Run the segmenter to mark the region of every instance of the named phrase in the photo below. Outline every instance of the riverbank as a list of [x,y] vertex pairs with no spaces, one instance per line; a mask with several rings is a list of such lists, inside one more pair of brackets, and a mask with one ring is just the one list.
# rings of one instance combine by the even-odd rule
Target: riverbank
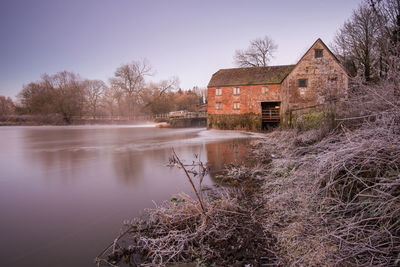
[[206,212],[202,212],[199,203],[185,196],[178,197],[153,210],[149,210],[146,217],[136,219],[126,225],[127,233],[99,257],[99,263],[107,262],[115,264],[123,259],[139,264],[149,263],[160,265],[188,262],[195,264],[226,266],[337,266],[362,266],[366,265],[395,266],[399,264],[400,252],[400,203],[399,199],[400,189],[400,131],[399,122],[394,113],[352,130],[343,125],[329,132],[322,128],[305,131],[277,130],[252,143],[247,162],[244,166],[227,165],[225,173],[220,176],[221,180],[238,186],[209,192],[204,199]]
[[[245,165],[227,164],[224,173],[219,175],[219,179],[222,183],[231,186],[208,192],[203,200],[207,212],[203,214],[199,203],[189,198],[184,194],[163,203],[159,208],[148,210],[147,216],[135,219],[124,226],[129,233],[125,235],[105,254],[100,256],[99,263],[107,261],[114,264],[124,259],[130,259],[135,264],[149,263],[163,265],[181,262],[196,262],[194,264],[243,266],[247,264],[254,266],[285,266],[301,255],[313,256],[304,258],[304,264],[325,264],[329,246],[323,244],[314,234],[304,238],[304,229],[310,230],[310,222],[314,225],[320,224],[320,218],[313,217],[313,210],[309,204],[313,189],[312,178],[298,175],[292,154],[296,133],[292,131],[275,131],[252,143],[248,152],[248,157]],[[317,243],[319,249],[312,253],[306,250],[314,250]]]
[[68,123],[64,120],[62,116],[58,114],[50,114],[48,115],[6,115],[0,116],[0,126],[56,126],[79,125],[123,125],[144,124],[148,124],[150,123],[155,125],[157,123],[147,120],[107,120],[99,118],[100,119],[73,119]]

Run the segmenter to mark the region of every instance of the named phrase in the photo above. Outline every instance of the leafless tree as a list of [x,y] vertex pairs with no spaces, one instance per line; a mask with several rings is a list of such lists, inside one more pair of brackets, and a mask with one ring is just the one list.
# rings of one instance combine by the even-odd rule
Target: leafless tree
[[111,86],[122,91],[123,92],[128,104],[129,115],[132,119],[135,114],[135,108],[141,101],[142,94],[145,87],[145,76],[152,75],[152,68],[147,60],[143,60],[141,61],[133,61],[132,63],[123,65],[118,68],[115,72],[114,77],[110,79]]
[[335,37],[333,47],[334,52],[337,54],[342,63],[354,77],[358,71],[362,71],[362,75],[367,82],[378,76],[379,49],[377,39],[378,41],[378,24],[377,19],[372,10],[367,4],[362,3],[357,10],[353,11],[352,17],[340,28]]
[[400,23],[400,0],[367,0],[368,3],[377,17],[379,22],[380,30],[382,30],[384,35],[388,36],[392,41],[396,43],[400,41],[400,29],[399,31]]
[[243,50],[236,50],[234,56],[235,64],[241,67],[256,67],[261,66],[266,67],[276,51],[278,47],[270,37],[266,36],[265,37],[252,40],[248,48]]
[[11,115],[14,113],[15,109],[14,103],[10,97],[0,96],[0,116],[3,115]]
[[52,75],[44,74],[39,82],[32,82],[24,86],[18,97],[22,106],[22,108],[26,113],[33,114],[52,114],[57,113],[61,115],[66,123],[70,123],[72,120],[72,116],[81,115],[84,102],[84,88],[85,86],[81,78],[77,74],[70,72],[65,71]]
[[[395,82],[397,88],[399,87],[398,80],[399,63],[398,60],[400,57],[400,0],[382,0],[378,1],[374,0],[367,0],[377,19],[379,27],[379,40],[378,40],[380,52],[379,64],[380,66],[380,78],[389,78]],[[397,91],[397,95],[400,95],[400,91]]]
[[146,89],[143,95],[144,104],[143,107],[146,112],[150,112],[152,114],[156,114],[167,113],[171,111],[175,108],[175,102],[174,93],[179,87],[179,77],[172,77],[172,78],[158,82],[151,82],[147,84]]
[[112,87],[108,87],[104,93],[101,99],[102,104],[105,108],[107,113],[112,116],[114,116],[114,109],[117,104],[117,100],[115,94],[115,93]]
[[62,115],[64,119],[67,123],[71,123],[73,117],[71,116],[82,115],[83,106],[85,101],[84,98],[84,91],[85,85],[80,76],[76,74],[71,72],[63,71],[51,76],[44,74],[42,78],[53,90],[55,94],[55,107],[56,111]]
[[179,87],[180,82],[178,77],[176,76],[173,77],[167,80],[163,80],[158,83],[157,90],[158,90],[160,95],[166,92],[171,91],[176,91]]
[[103,81],[99,80],[87,80],[86,83],[86,92],[85,90],[86,95],[86,99],[89,106],[89,109],[93,117],[94,118],[95,118],[97,113],[97,109],[100,103],[100,101],[107,89],[106,85]]

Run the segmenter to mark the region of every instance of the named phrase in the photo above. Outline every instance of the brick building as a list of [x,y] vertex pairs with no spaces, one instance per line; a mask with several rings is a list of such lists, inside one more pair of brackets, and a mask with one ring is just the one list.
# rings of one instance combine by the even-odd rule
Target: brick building
[[228,120],[234,117],[240,119],[241,115],[252,116],[262,122],[259,127],[287,121],[288,111],[295,109],[313,106],[346,97],[348,86],[348,75],[335,56],[319,38],[295,65],[242,68],[222,69],[214,73],[208,85],[208,127],[215,127],[215,121]]

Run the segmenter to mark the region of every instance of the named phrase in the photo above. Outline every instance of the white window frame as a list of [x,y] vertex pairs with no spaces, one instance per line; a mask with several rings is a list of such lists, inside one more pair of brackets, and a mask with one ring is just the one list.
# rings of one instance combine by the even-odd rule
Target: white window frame
[[236,110],[240,110],[240,102],[233,102],[233,109]]
[[240,95],[240,87],[234,87],[233,90],[233,95]]
[[215,95],[217,96],[221,96],[222,94],[222,88],[216,88]]
[[215,107],[216,110],[221,110],[222,108],[222,102],[216,102]]
[[269,91],[269,90],[268,86],[262,86],[261,89],[261,94],[263,94],[263,95],[268,93]]

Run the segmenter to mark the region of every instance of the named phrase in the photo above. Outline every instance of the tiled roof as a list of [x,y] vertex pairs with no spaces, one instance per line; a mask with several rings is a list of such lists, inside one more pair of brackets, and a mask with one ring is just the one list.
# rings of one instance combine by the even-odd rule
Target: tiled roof
[[242,68],[222,69],[215,73],[213,75],[207,87],[232,86],[247,85],[270,84],[277,84],[281,83],[286,76],[291,72],[295,65],[283,65],[279,66],[256,67]]

